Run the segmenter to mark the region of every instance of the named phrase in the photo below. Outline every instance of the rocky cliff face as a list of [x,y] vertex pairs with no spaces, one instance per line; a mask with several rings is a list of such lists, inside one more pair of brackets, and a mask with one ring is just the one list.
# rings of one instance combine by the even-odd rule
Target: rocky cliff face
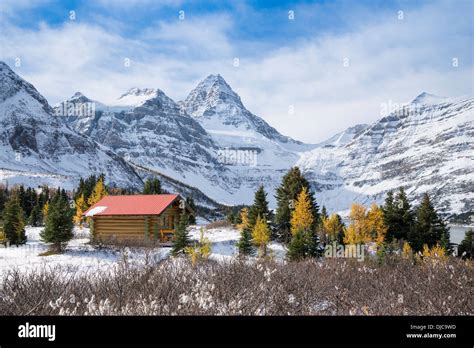
[[141,179],[129,165],[110,150],[73,131],[66,126],[61,118],[54,115],[54,111],[43,96],[30,84],[18,76],[4,63],[0,61],[0,177],[2,182],[11,184],[22,183],[33,185],[45,184],[70,187],[74,186],[81,175],[85,176],[95,173],[105,173],[112,184],[129,187],[141,185]]
[[298,163],[318,191],[321,203],[326,205],[330,210],[347,210],[353,200],[369,205],[371,201],[383,202],[386,191],[403,186],[411,197],[419,200],[424,192],[429,192],[440,209],[447,213],[459,213],[474,210],[474,98],[442,98],[423,93],[409,104],[365,128],[348,142],[333,146],[321,146],[310,152],[304,153]]

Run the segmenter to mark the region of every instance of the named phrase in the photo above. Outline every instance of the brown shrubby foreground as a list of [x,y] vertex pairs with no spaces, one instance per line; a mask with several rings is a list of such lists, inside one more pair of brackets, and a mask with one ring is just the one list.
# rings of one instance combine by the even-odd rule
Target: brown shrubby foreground
[[429,262],[415,264],[399,257],[385,259],[384,265],[378,265],[375,260],[358,261],[339,259],[312,260],[288,263],[239,261],[227,262],[203,261],[193,266],[187,259],[168,259],[161,262],[140,267],[131,266],[127,261],[123,261],[109,273],[94,273],[86,274],[58,267],[30,272],[11,271],[4,275],[0,290],[0,315],[340,315],[474,315],[474,270],[472,262],[451,258],[445,262],[433,264]]

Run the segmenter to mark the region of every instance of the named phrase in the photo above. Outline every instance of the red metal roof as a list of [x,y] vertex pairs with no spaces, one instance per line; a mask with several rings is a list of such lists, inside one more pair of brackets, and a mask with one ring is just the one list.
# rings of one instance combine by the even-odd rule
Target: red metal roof
[[159,215],[180,195],[176,194],[160,194],[158,195],[132,195],[110,196],[106,196],[85,212],[84,215],[89,216],[125,215]]

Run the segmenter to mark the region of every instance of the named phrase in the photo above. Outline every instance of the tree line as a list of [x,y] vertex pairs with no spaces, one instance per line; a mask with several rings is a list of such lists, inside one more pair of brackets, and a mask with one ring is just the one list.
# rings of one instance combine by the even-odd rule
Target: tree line
[[[329,215],[325,207],[319,208],[309,183],[304,177],[298,167],[293,167],[285,174],[280,185],[276,190],[275,195],[277,205],[274,215],[268,208],[267,195],[262,185],[256,192],[253,204],[248,207],[241,207],[238,216],[235,211],[229,211],[228,220],[237,225],[241,232],[241,236],[237,245],[241,255],[254,255],[258,250],[258,255],[264,258],[267,254],[267,246],[270,241],[278,241],[284,243],[288,250],[287,257],[292,260],[321,256],[326,246],[332,243],[345,244],[362,244],[375,243],[379,253],[427,253],[435,251],[446,255],[452,252],[449,229],[435,208],[430,197],[427,193],[423,195],[421,203],[413,208],[402,186],[396,193],[389,191],[383,205],[372,204],[369,209],[358,203],[353,203],[350,210],[348,227],[344,224],[340,215],[333,213]],[[474,248],[472,231],[468,231],[464,240],[459,247],[459,256],[472,257]]]
[[[55,252],[60,252],[73,236],[74,225],[81,227],[89,221],[84,215],[87,210],[98,202],[106,195],[151,194],[167,193],[162,189],[160,180],[156,178],[147,179],[141,192],[121,188],[105,186],[105,175],[92,175],[87,178],[81,178],[76,189],[69,192],[59,187],[55,189],[44,186],[35,189],[30,187],[26,188],[22,185],[9,188],[5,186],[0,186],[0,215],[3,219],[0,230],[0,242],[18,245],[26,243],[27,239],[25,230],[26,224],[34,227],[45,226],[40,235],[41,241],[51,244],[51,249]],[[195,204],[192,197],[187,197],[186,202],[194,210]],[[186,222],[195,223],[195,216],[189,216]]]

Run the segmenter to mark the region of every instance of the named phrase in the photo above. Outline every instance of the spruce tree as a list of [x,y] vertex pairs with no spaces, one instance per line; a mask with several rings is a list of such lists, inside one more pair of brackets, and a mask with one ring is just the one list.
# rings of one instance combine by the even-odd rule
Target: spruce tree
[[268,208],[268,203],[266,197],[266,193],[263,186],[262,184],[256,192],[253,205],[249,208],[249,226],[252,230],[255,225],[259,215],[265,222],[271,220],[271,214]]
[[0,214],[2,214],[3,210],[8,199],[8,190],[6,187],[0,186]]
[[288,245],[287,258],[292,261],[296,261],[305,258],[308,248],[308,236],[306,231],[300,230],[293,235]]
[[320,213],[321,217],[320,216],[321,220],[325,219],[329,219],[327,218],[329,217],[325,206],[323,206],[321,210],[321,215]]
[[439,216],[434,207],[428,194],[425,192],[421,203],[417,210],[417,219],[415,228],[409,233],[408,239],[411,247],[417,252],[422,250],[424,243],[430,248],[438,244],[445,248],[449,253],[449,229],[444,222]]
[[186,198],[186,204],[194,213],[190,215],[189,216],[189,224],[194,225],[196,224],[196,217],[195,215],[197,214],[196,210],[196,206],[193,198],[191,196]]
[[237,244],[238,252],[239,250],[239,255],[253,255],[254,253],[254,247],[252,241],[252,236],[250,228],[247,227],[242,230],[240,239],[239,240]]
[[459,245],[458,250],[458,256],[471,259],[474,258],[474,231],[471,229],[465,232],[465,237]]
[[24,213],[21,207],[19,198],[17,194],[13,194],[9,199],[6,204],[3,213],[3,231],[5,236],[8,241],[12,244],[18,245],[26,243],[27,238],[26,237],[25,228]]
[[188,215],[184,212],[180,215],[180,219],[174,236],[173,243],[172,251],[171,252],[173,256],[176,256],[185,251],[183,250],[190,245],[190,242],[187,230],[187,226],[189,225]]
[[288,243],[291,237],[290,226],[291,213],[294,208],[294,203],[296,202],[298,195],[305,186],[309,195],[312,206],[314,219],[313,223],[315,228],[320,223],[319,210],[308,182],[301,173],[298,167],[292,167],[282,179],[282,182],[276,191],[275,197],[277,201],[277,205],[275,217],[276,231],[274,238],[282,242]]
[[415,224],[414,214],[403,187],[400,187],[399,191],[395,197],[394,196],[392,191],[388,192],[383,208],[384,220],[387,230],[386,239],[388,243],[394,240],[407,240],[411,230],[413,230]]
[[36,204],[32,210],[29,219],[29,224],[34,227],[40,226],[42,223],[43,217],[42,219],[41,210],[39,204]]
[[162,193],[161,184],[159,180],[160,179],[154,178],[152,179],[147,179],[144,185],[143,194],[149,195],[160,194]]
[[61,252],[66,243],[73,238],[73,219],[74,211],[70,207],[68,200],[60,190],[57,191],[50,204],[45,224],[45,229],[40,233],[40,237],[43,242],[52,243],[53,249],[57,252]]
[[241,223],[237,226],[241,231],[241,236],[237,244],[238,249],[240,255],[253,255],[254,251],[254,247],[252,241],[252,235],[251,230],[249,226],[248,215],[248,208],[242,208],[240,215],[240,219]]

